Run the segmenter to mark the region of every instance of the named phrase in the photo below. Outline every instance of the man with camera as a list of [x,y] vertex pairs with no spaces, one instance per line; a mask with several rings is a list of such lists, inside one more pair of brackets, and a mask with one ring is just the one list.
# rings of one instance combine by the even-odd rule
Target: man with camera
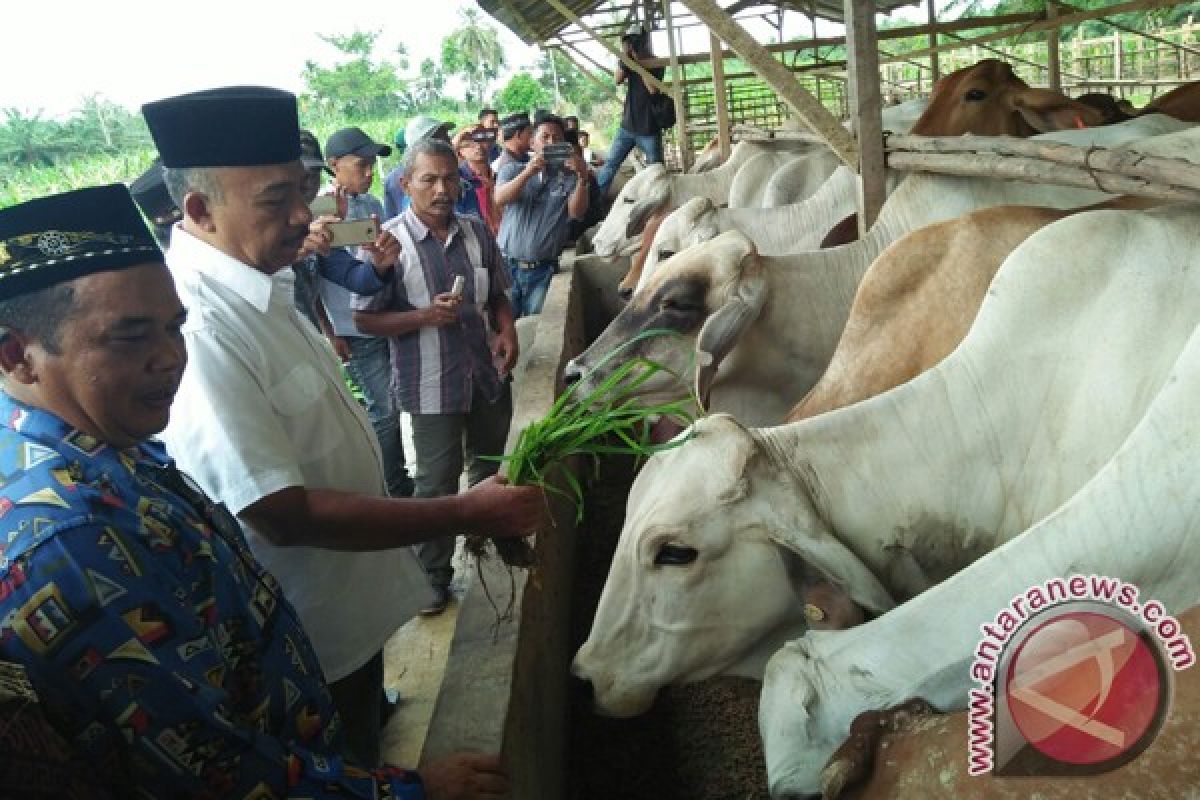
[[480,126],[493,132],[493,138],[487,153],[487,159],[489,164],[497,159],[501,154],[501,148],[499,144],[500,124],[499,114],[495,108],[483,108],[478,115],[478,122]]
[[564,123],[558,118],[548,114],[537,123],[532,142],[532,155],[527,163],[509,163],[499,171],[495,199],[503,214],[498,240],[511,274],[513,308],[517,318],[540,313],[551,278],[558,268],[558,260],[566,241],[569,221],[583,219],[589,207],[587,168],[575,146],[565,141]]
[[[615,71],[615,83],[628,83],[621,124],[615,136],[605,163],[597,178],[601,192],[607,193],[616,173],[635,146],[641,150],[650,164],[663,162],[663,149],[660,128],[654,117],[652,108],[658,88],[647,86],[640,75],[619,62]],[[649,35],[639,27],[633,27],[622,38],[622,50],[627,57],[641,64],[653,58]],[[666,73],[662,67],[647,68],[647,72],[660,81]]]

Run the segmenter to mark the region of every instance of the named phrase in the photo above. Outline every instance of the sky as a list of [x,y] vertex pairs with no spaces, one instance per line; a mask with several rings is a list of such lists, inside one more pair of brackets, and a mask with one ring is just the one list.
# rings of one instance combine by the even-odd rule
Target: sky
[[[382,30],[375,56],[390,57],[399,43],[407,45],[413,71],[424,57],[439,58],[441,39],[459,25],[459,9],[476,4],[471,0],[396,0],[361,4],[337,0],[210,0],[194,3],[135,0],[58,0],[52,3],[4,2],[4,29],[26,33],[6,36],[0,51],[0,108],[14,107],[56,118],[68,117],[85,96],[96,94],[134,110],[148,101],[181,93],[224,85],[255,84],[303,91],[302,69],[307,59],[329,66],[337,61],[337,51],[318,38],[318,34],[346,34],[358,30]],[[535,63],[538,54],[497,22],[511,70]]]

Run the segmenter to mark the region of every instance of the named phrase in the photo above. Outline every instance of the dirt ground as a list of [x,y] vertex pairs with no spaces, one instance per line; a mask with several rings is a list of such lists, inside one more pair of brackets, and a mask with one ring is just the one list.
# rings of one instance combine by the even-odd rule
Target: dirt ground
[[[758,683],[743,679],[719,678],[688,686],[670,688],[661,693],[653,709],[645,716],[624,720],[601,717],[592,712],[588,687],[578,681],[572,688],[570,707],[569,797],[573,800],[767,800],[766,776],[757,724]],[[586,639],[622,525],[628,489],[632,481],[632,464],[626,460],[611,460],[602,466],[600,479],[593,481],[588,497],[585,522],[579,533],[577,581],[572,623],[575,649]]]

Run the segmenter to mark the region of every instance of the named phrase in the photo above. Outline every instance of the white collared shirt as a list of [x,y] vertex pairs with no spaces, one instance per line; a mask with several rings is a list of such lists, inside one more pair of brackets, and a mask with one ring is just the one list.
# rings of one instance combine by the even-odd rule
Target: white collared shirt
[[[263,497],[293,486],[380,495],[387,493],[379,446],[365,412],[348,392],[329,344],[294,309],[290,268],[270,276],[247,266],[176,226],[166,259],[189,317],[183,330],[190,359],[163,438],[179,466],[236,515]],[[279,579],[314,645],[328,681],[339,680],[368,662],[394,631],[430,600],[427,578],[409,548],[359,553],[304,547],[276,547],[243,518],[249,544],[260,562]]]

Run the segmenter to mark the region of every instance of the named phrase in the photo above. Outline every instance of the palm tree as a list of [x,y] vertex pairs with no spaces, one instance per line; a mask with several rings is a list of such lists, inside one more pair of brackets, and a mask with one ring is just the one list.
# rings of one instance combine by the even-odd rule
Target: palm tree
[[447,73],[461,75],[468,85],[468,101],[482,102],[488,85],[498,77],[500,71],[505,65],[505,57],[496,29],[482,21],[479,11],[473,7],[460,10],[462,25],[443,40],[442,64]]
[[4,122],[0,126],[0,160],[13,164],[52,165],[56,157],[66,152],[67,148],[61,133],[61,127],[57,122],[42,119],[40,111],[27,116],[15,108],[4,108]]

